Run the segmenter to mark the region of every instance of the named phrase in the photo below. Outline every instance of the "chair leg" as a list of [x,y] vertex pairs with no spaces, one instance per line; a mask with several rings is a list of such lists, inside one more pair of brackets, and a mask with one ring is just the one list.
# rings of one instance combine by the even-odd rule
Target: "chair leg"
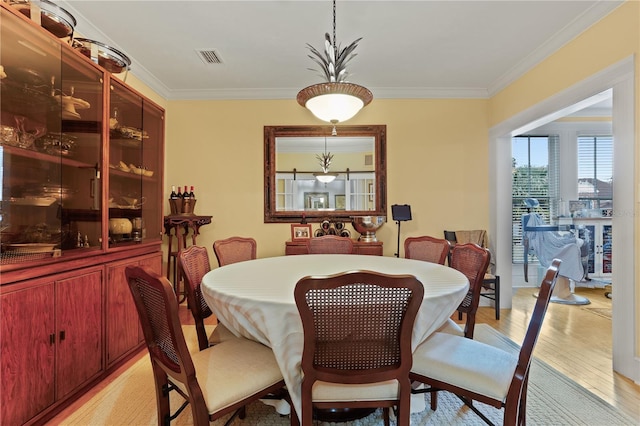
[[290,406],[290,426],[300,426],[300,418],[299,420],[298,414],[290,397],[287,396],[285,399],[286,399]]
[[313,425],[313,412],[312,389],[313,383],[309,380],[304,380],[303,378],[301,390],[302,400],[300,405],[301,407],[300,420],[302,426],[309,426]]
[[495,316],[496,320],[500,320],[500,278],[497,274],[495,277],[494,285],[495,309]]
[[438,395],[437,391],[433,391],[430,395],[430,406],[431,410],[435,411],[437,408],[437,395]]
[[389,407],[383,407],[383,421],[385,426],[390,426],[390,420]]
[[525,379],[522,390],[521,394],[519,407],[518,414],[518,425],[522,426],[526,426],[526,410],[527,398],[528,378],[528,374],[526,379]]
[[397,416],[397,420],[396,422],[397,426],[410,426],[410,415],[411,407],[410,409],[411,397],[411,383],[407,380],[406,386],[402,386],[400,393],[401,398],[398,404]]
[[153,371],[156,390],[157,412],[158,426],[168,426],[170,423],[170,407],[169,394],[167,390],[168,384],[168,378],[166,373],[154,363],[152,367]]

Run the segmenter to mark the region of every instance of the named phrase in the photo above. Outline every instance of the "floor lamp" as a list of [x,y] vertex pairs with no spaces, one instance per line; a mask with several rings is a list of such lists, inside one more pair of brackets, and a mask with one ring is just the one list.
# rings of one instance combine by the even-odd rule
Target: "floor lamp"
[[395,204],[391,206],[392,212],[392,216],[393,220],[397,222],[398,228],[397,247],[397,251],[395,254],[396,257],[399,257],[400,247],[400,226],[402,221],[408,221],[412,219],[411,214],[411,206],[406,204],[402,205]]

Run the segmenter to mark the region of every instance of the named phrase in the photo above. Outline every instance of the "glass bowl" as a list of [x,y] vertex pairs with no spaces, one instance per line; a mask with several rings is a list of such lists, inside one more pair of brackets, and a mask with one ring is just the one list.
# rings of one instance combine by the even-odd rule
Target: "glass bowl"
[[118,50],[103,43],[94,40],[82,38],[77,38],[73,40],[72,46],[86,56],[96,61],[92,54],[93,49],[97,50],[97,63],[111,73],[119,73],[128,69],[131,65],[131,61],[128,56]]
[[54,35],[59,38],[63,38],[72,36],[77,22],[75,18],[66,10],[47,0],[11,0],[10,4],[26,17],[31,18],[31,11],[32,5],[37,6],[40,10],[40,16],[41,26]]

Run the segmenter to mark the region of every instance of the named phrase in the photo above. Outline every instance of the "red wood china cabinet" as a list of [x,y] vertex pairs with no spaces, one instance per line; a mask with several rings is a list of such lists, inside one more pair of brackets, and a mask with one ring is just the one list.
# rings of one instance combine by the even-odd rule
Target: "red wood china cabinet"
[[162,202],[164,142],[164,110],[60,39],[2,2],[0,8],[0,175],[2,182],[0,213],[1,250],[0,255],[0,375],[2,382],[0,397],[0,424],[12,425],[43,422],[83,393],[121,363],[143,347],[138,317],[123,274],[124,267],[131,264],[144,264],[162,274]]

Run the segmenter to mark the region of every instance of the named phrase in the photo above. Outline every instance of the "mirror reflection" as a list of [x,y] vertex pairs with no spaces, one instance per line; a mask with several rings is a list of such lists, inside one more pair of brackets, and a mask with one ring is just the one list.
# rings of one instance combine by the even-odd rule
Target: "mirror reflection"
[[373,137],[345,137],[341,136],[309,137],[283,137],[276,137],[276,211],[297,210],[375,210],[375,169],[374,165],[375,149]]
[[386,177],[384,167],[384,126],[342,126],[337,129],[337,135],[331,135],[331,127],[300,126],[296,127],[267,127],[265,129],[265,179],[267,188],[265,203],[265,222],[287,221],[294,222],[301,220],[303,214],[310,222],[328,218],[345,218],[356,215],[384,215],[385,204]]

